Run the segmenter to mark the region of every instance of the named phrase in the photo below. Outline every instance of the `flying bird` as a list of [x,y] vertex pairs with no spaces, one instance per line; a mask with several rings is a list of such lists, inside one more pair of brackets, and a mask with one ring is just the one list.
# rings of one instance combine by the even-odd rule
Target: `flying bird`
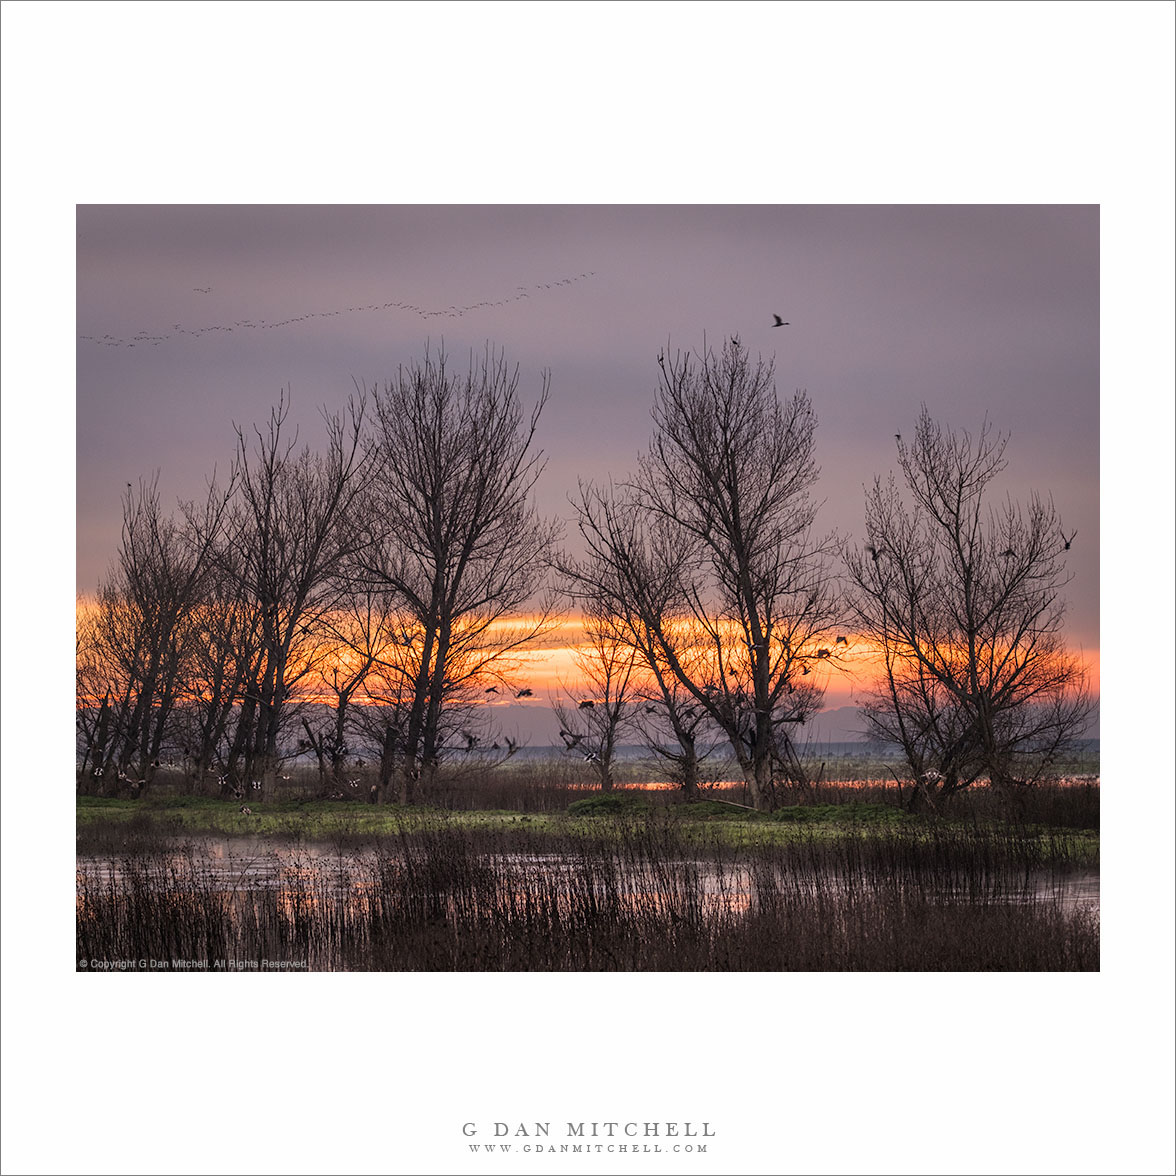
[[847,637],[840,635],[838,635],[835,640],[835,645],[839,644],[846,645],[848,644]]
[[774,314],[773,316],[775,320],[771,327],[787,326],[791,324],[783,320],[778,314]]
[[532,697],[533,691],[528,688],[524,688],[517,693],[516,698]]
[[469,751],[474,749],[480,741],[478,736],[477,736],[471,732],[462,730],[462,734],[465,738],[467,742],[466,750]]
[[584,700],[579,703],[578,709],[590,709],[594,708],[594,702],[590,700]]
[[652,705],[647,705],[644,709],[646,714],[657,714],[657,708]]
[[561,729],[560,734],[564,741],[568,751],[572,749],[585,739],[583,735],[574,733]]
[[485,693],[487,694],[494,693],[498,692],[496,686],[493,686],[486,688]]

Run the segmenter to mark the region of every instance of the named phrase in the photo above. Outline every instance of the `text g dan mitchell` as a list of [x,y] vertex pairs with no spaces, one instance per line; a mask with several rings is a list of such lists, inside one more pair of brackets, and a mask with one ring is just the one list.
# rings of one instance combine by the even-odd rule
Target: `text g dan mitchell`
[[[709,1122],[625,1121],[573,1122],[555,1123],[556,1137],[568,1138],[583,1139],[691,1139],[714,1138],[715,1132]],[[491,1137],[497,1139],[534,1138],[552,1138],[553,1123],[545,1122],[511,1123],[496,1121],[489,1124],[467,1122],[462,1125],[462,1134],[467,1137]]]

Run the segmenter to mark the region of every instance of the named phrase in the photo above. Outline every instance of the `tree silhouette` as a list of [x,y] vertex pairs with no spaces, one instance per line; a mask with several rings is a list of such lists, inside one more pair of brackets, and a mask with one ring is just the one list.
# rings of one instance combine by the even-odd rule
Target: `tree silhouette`
[[776,396],[772,363],[753,362],[735,337],[717,353],[705,346],[700,354],[659,355],[654,437],[633,481],[606,493],[583,487],[577,507],[591,557],[565,567],[581,594],[606,600],[651,669],[686,759],[701,715],[728,739],[757,809],[774,805],[774,780],[805,781],[787,726],[803,722],[818,709],[823,690],[813,682],[801,682],[840,618],[831,564],[832,540],[813,535],[816,509],[809,492],[819,475],[812,456],[816,419],[803,392],[782,405]]
[[366,405],[362,397],[350,402],[347,417],[323,413],[327,432],[326,453],[315,453],[307,446],[296,452],[297,436],[287,438],[288,400],[283,396],[271,413],[266,429],[255,428],[253,443],[237,426],[236,493],[224,544],[223,572],[234,576],[255,612],[256,659],[252,680],[245,684],[231,758],[241,757],[243,776],[270,786],[279,761],[279,735],[296,682],[311,671],[309,626],[335,606],[339,596],[338,572],[349,551],[350,534],[343,526],[366,472],[368,458],[360,442]]
[[638,653],[619,630],[615,620],[601,609],[589,610],[584,619],[585,642],[577,648],[574,658],[582,683],[575,689],[565,688],[552,706],[566,743],[573,742],[572,750],[589,762],[600,781],[602,792],[614,789],[616,750],[624,733],[634,725],[636,713]]
[[935,422],[924,406],[912,442],[897,445],[903,484],[876,479],[866,498],[867,546],[847,552],[854,614],[863,638],[881,650],[885,676],[867,700],[866,714],[871,734],[901,746],[914,783],[914,797],[932,804],[984,777],[1006,798],[1033,781],[1088,724],[1093,705],[1080,660],[1063,644],[1065,543],[1053,503],[1034,494],[1024,507],[1010,500],[991,508],[985,497],[1004,468],[1007,437],[994,436],[986,421],[977,437],[952,432]]
[[[409,621],[402,667],[409,675],[401,684],[405,712],[398,736],[401,799],[410,799],[418,779],[430,780],[447,746],[468,723],[455,709],[485,697],[488,685],[505,680],[516,668],[515,654],[551,629],[556,619],[554,597],[543,591],[543,573],[558,532],[556,524],[540,519],[531,503],[531,492],[544,464],[532,442],[549,389],[545,374],[537,405],[525,415],[518,393],[519,371],[508,367],[503,357],[489,350],[460,376],[449,370],[445,354],[430,354],[375,393],[375,462],[357,532],[363,536],[351,569],[357,585],[391,593]],[[534,612],[522,619],[519,611],[530,602]]]

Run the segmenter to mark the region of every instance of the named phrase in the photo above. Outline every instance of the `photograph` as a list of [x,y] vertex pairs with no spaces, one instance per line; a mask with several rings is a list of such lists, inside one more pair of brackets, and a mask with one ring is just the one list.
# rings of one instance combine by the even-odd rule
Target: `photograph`
[[330,971],[1087,971],[1099,969],[1099,209],[1088,206],[78,206],[77,969]]

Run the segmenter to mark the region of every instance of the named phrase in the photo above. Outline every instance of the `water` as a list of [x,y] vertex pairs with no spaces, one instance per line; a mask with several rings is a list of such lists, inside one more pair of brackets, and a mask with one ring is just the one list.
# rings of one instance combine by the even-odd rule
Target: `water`
[[[253,838],[214,839],[151,858],[150,885],[166,891],[168,877],[193,871],[204,886],[227,893],[269,889],[287,894],[324,889],[337,896],[368,889],[382,862],[404,863],[396,854],[338,849],[328,844],[300,843],[295,845]],[[625,862],[609,879],[634,905],[657,906],[663,894],[694,887],[704,909],[734,912],[748,909],[757,895],[757,877],[764,876],[755,863],[744,861],[717,862],[706,858],[685,858],[650,862]],[[992,871],[982,878],[970,877],[954,886],[925,886],[919,879],[893,880],[891,885],[937,899],[1020,905],[1055,905],[1065,912],[1084,910],[1100,917],[1100,877],[1098,869],[1080,868],[1063,871]],[[586,876],[578,854],[495,853],[478,855],[478,868],[507,879],[554,883],[556,890],[571,890]],[[786,869],[768,873],[773,887],[848,894],[863,886],[863,880],[827,871],[789,873]],[[103,855],[78,857],[78,883],[120,885],[131,871],[139,872],[135,860]],[[874,877],[869,884],[886,886],[887,880]]]

